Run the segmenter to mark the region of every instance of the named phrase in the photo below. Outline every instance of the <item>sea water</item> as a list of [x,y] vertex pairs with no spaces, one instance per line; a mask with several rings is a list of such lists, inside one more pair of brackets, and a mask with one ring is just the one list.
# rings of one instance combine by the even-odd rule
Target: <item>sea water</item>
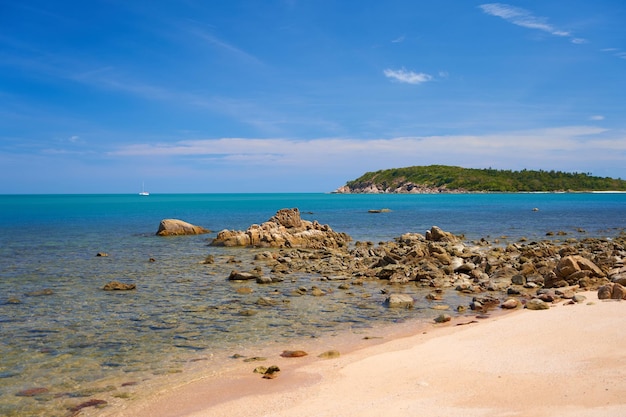
[[[333,291],[338,283],[321,281],[319,276],[295,274],[284,282],[265,286],[227,281],[230,269],[252,270],[253,249],[211,247],[207,245],[218,230],[231,229],[241,230],[268,220],[278,209],[299,207],[303,218],[330,225],[335,231],[348,233],[356,241],[388,241],[406,232],[423,233],[434,224],[469,241],[484,238],[491,241],[542,240],[556,231],[573,238],[615,236],[626,228],[626,193],[551,193],[539,194],[350,195],[334,194],[183,194],[139,196],[135,195],[13,195],[0,197],[0,416],[67,416],[67,406],[98,393],[114,392],[122,381],[134,381],[184,371],[185,363],[199,355],[212,355],[283,340],[310,337],[434,315],[417,286],[405,285],[399,290],[414,295],[418,302],[415,309],[400,311],[384,308],[380,284],[367,282],[349,292]],[[214,231],[208,235],[164,238],[154,235],[161,219],[178,218]],[[134,292],[103,292],[103,285],[114,280],[137,284]],[[325,297],[294,297],[294,289],[316,285],[328,291]],[[275,299],[278,305],[260,309],[256,303],[260,297]],[[23,389],[45,388],[47,392],[34,396],[17,396]],[[466,303],[458,294],[447,294],[444,301],[452,305]],[[214,255],[215,264],[203,264],[207,255]],[[391,211],[373,214],[368,211],[382,209]]]

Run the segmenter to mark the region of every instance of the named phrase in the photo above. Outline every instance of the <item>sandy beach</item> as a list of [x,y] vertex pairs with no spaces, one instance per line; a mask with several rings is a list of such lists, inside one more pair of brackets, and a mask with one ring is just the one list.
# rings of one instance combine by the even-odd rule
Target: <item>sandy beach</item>
[[577,304],[559,303],[544,311],[519,310],[485,319],[461,318],[442,324],[429,323],[413,330],[412,334],[382,339],[368,346],[366,342],[336,359],[321,359],[316,356],[322,351],[309,351],[305,358],[282,358],[279,350],[263,364],[280,366],[281,371],[276,379],[265,379],[251,371],[259,364],[246,364],[227,375],[200,379],[124,406],[106,410],[105,415],[120,417],[134,416],[167,417],[271,416],[284,417],[329,416],[494,416],[626,416],[626,303],[618,301],[599,301],[595,292],[586,292],[587,301]]

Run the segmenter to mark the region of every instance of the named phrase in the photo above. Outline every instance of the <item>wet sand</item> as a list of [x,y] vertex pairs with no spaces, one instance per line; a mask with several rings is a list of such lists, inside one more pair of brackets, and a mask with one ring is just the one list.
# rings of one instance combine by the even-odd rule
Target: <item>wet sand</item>
[[[285,417],[330,416],[334,417],[477,416],[620,416],[626,414],[626,301],[599,301],[595,292],[586,292],[586,302],[573,305],[555,304],[547,311],[520,310],[486,319],[460,318],[444,324],[429,323],[393,338],[369,339],[353,335],[351,340],[312,342],[310,346],[292,347],[308,351],[309,355],[303,358],[283,358],[276,349],[263,363],[242,363],[224,375],[207,377],[174,387],[142,399],[108,407],[98,415],[121,417],[137,416],[152,417],[225,417],[268,416]],[[258,365],[278,365],[281,371],[276,379],[264,379],[251,371]],[[321,359],[317,357],[326,347],[341,350],[341,357],[334,359]]]

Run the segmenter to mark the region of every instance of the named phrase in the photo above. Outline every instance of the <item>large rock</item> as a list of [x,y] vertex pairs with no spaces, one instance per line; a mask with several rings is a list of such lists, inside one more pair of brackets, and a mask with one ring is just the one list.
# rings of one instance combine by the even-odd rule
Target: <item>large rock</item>
[[199,226],[194,225],[184,221],[176,219],[165,219],[161,221],[156,235],[161,236],[169,236],[192,235],[196,235],[201,234],[210,233],[210,230],[204,228]]
[[546,287],[557,287],[569,285],[574,285],[580,282],[584,283],[590,279],[606,278],[606,274],[596,265],[590,260],[579,255],[570,255],[562,258],[558,263],[552,274],[548,275],[545,282]]
[[598,299],[615,299],[617,300],[626,299],[626,288],[618,283],[611,283],[601,286],[598,290]]
[[327,225],[322,225],[315,221],[302,220],[298,208],[280,210],[266,222],[260,225],[252,225],[245,231],[224,230],[218,233],[217,237],[211,242],[211,246],[225,246],[229,247],[238,246],[293,248],[297,247],[318,249],[325,248],[337,248],[346,247],[351,238],[347,234],[335,232]]
[[446,232],[437,226],[432,226],[430,231],[427,231],[425,235],[426,240],[432,241],[443,242],[457,242],[459,239],[450,232]]

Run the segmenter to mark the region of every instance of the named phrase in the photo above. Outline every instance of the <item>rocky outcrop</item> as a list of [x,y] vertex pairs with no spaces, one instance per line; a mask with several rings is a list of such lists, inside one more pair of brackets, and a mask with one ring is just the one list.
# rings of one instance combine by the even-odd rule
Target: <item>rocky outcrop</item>
[[194,225],[184,221],[176,219],[165,219],[160,222],[158,230],[156,235],[161,236],[171,236],[192,235],[196,235],[201,234],[210,233],[210,230],[204,228],[199,226]]
[[463,193],[467,191],[458,189],[448,189],[445,185],[437,187],[418,184],[411,182],[400,182],[396,184],[389,185],[385,184],[380,184],[372,182],[364,182],[351,186],[345,185],[336,189],[333,193],[344,194],[430,194],[453,193]]
[[302,220],[298,208],[280,210],[267,221],[259,225],[252,225],[245,231],[222,230],[211,243],[212,246],[223,246],[232,247],[236,246],[249,247],[298,248],[311,248],[315,249],[330,248],[342,248],[347,246],[351,239],[347,234],[335,232],[327,225],[322,225],[315,221]]

